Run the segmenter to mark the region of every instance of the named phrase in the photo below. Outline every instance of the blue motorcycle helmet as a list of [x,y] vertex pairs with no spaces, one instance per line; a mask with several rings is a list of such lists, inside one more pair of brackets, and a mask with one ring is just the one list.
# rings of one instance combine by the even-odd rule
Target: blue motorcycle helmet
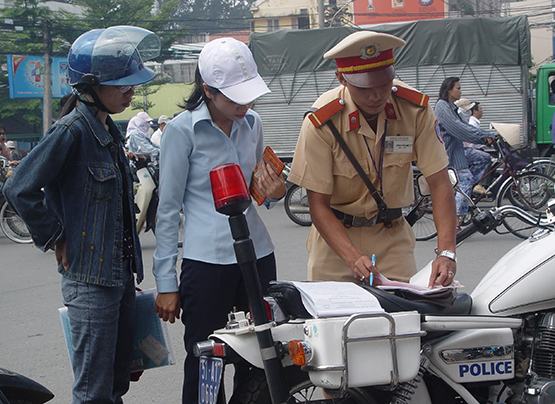
[[115,26],[104,29],[93,29],[79,36],[72,45],[68,55],[68,69],[69,83],[78,92],[90,92],[90,88],[97,85],[114,86],[134,86],[146,83],[152,80],[156,75],[154,71],[144,66],[144,62],[157,57],[160,53],[160,41],[157,35],[150,31],[139,27],[131,26]]

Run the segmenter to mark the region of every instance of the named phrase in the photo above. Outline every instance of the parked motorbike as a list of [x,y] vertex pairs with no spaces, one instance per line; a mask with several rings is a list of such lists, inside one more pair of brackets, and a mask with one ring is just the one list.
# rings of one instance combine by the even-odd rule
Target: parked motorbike
[[26,225],[16,212],[8,203],[5,199],[3,194],[1,191],[4,183],[9,175],[11,175],[11,168],[7,159],[1,156],[0,157],[0,228],[5,235],[11,240],[17,243],[26,244],[31,243],[32,241],[31,235]]
[[54,396],[54,394],[40,384],[20,374],[4,369],[0,368],[0,404],[41,404],[50,401]]
[[287,190],[284,199],[284,208],[287,215],[293,222],[301,226],[310,226],[312,223],[308,201],[308,197],[307,190],[304,188],[292,183],[287,183]]
[[[159,166],[158,161],[143,157],[135,157],[130,160],[131,171],[134,179],[135,201],[135,205],[137,210],[136,219],[137,230],[141,231],[143,227],[145,232],[151,230],[155,234],[156,216],[156,212],[158,205]],[[138,177],[143,177],[142,179],[145,187],[149,188],[147,193],[151,195],[148,200],[142,201],[138,201],[138,189],[141,184],[141,178]]]
[[[209,340],[197,344],[195,353],[200,359],[199,403],[224,403],[225,395],[219,387],[225,364],[241,362],[251,365],[250,381],[236,387],[230,403],[333,403],[448,404],[469,403],[542,404],[555,403],[555,293],[552,288],[555,278],[555,199],[549,203],[547,218],[538,219],[516,206],[495,207],[478,215],[460,240],[477,232],[486,233],[501,225],[505,217],[514,216],[540,228],[534,235],[511,250],[494,265],[471,294],[455,294],[441,301],[389,292],[373,287],[365,288],[378,299],[385,312],[326,318],[312,318],[297,307],[290,296],[270,295],[266,322],[260,319],[260,309],[252,309],[254,321],[242,312],[230,313],[227,327],[214,331]],[[244,276],[252,276],[247,269],[254,261],[240,250],[248,233],[240,228],[246,224],[235,210],[219,209],[229,215],[239,263]],[[431,263],[414,276],[412,280],[429,279]],[[260,305],[251,289],[247,290],[251,309]],[[280,360],[282,369],[272,369],[271,361]]]

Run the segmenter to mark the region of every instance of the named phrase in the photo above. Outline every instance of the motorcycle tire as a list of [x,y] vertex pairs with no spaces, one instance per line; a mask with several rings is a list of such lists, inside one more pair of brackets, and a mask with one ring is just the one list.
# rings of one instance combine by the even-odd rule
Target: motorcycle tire
[[24,244],[32,243],[31,235],[26,225],[13,208],[5,201],[0,210],[0,227],[6,236],[11,240],[17,243]]
[[[271,403],[270,394],[263,369],[252,369],[249,380],[244,385],[238,386],[229,404],[264,404]],[[305,379],[309,376],[303,371],[303,377],[305,380],[293,385],[289,391],[289,396],[286,402],[289,404],[298,403],[307,403],[318,399],[322,399],[322,389],[314,385],[310,380]],[[361,389],[354,388],[346,390],[346,395],[337,401],[346,404],[379,404]]]
[[302,226],[310,226],[312,223],[308,202],[307,190],[294,184],[291,184],[286,193],[284,204],[285,211],[288,217],[295,223]]
[[[509,204],[519,207],[532,214],[537,216],[538,218],[545,217],[545,211],[548,201],[555,196],[555,179],[547,175],[537,172],[526,172],[516,176],[502,186],[496,198],[496,206],[498,207]],[[519,238],[526,239],[538,228],[523,222],[516,217],[507,217],[502,220],[504,225],[507,230]]]

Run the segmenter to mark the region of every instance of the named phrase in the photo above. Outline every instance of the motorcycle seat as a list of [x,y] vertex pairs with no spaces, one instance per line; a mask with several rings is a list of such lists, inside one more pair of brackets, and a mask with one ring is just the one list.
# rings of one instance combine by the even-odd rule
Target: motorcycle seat
[[[367,286],[361,286],[366,290],[375,296],[385,311],[390,313],[406,311],[416,311],[423,315],[466,315],[470,314],[472,303],[472,298],[466,294],[458,294],[451,290],[441,296],[437,296],[433,298],[413,294],[399,295],[373,287]],[[295,286],[287,282],[282,282],[276,281],[271,283],[267,294],[274,299],[278,305],[281,311],[281,317],[286,320],[295,319],[308,319],[312,318],[304,306],[299,292]]]
[[470,314],[472,306],[472,299],[470,295],[466,294],[453,294],[447,301],[444,299],[437,299],[421,296],[417,298],[413,295],[410,299],[373,287],[365,287],[365,289],[374,295],[386,312],[417,311],[423,315],[466,315]]

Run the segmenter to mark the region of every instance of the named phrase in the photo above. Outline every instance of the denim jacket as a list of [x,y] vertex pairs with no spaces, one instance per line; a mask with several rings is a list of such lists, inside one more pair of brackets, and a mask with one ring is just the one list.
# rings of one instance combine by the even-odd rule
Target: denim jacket
[[[35,244],[43,251],[53,248],[56,241],[65,239],[69,266],[67,270],[60,264],[57,271],[69,279],[107,286],[121,286],[123,267],[123,178],[116,159],[120,159],[126,175],[128,212],[133,216],[134,208],[132,181],[120,134],[110,118],[108,118],[109,132],[95,116],[94,110],[80,102],[70,114],[57,121],[42,140],[21,162],[4,187],[4,195],[28,226]],[[140,245],[135,227],[135,218],[131,217],[134,250],[133,265],[137,275],[137,283],[143,279],[143,270]]]

